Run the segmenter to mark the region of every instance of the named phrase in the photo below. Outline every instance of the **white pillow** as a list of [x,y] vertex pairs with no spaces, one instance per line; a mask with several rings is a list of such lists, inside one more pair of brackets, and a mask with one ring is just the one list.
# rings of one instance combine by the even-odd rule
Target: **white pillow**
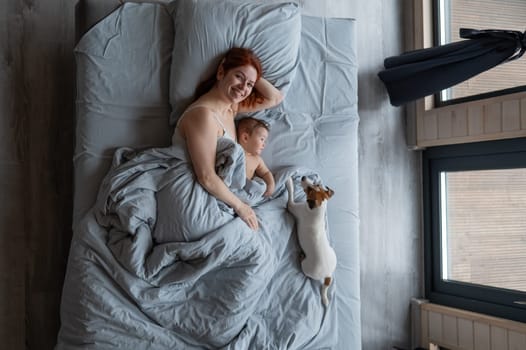
[[175,35],[170,77],[170,102],[173,107],[169,122],[173,125],[187,106],[192,102],[196,86],[214,73],[221,59],[230,47],[244,47],[252,49],[262,62],[263,76],[277,87],[285,94],[292,80],[299,62],[299,51],[301,31],[301,13],[299,5],[294,1],[220,0],[175,0],[173,12]]

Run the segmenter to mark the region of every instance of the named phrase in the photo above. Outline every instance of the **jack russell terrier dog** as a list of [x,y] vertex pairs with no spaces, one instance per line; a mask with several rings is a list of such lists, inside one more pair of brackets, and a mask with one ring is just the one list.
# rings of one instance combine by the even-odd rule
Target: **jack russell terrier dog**
[[292,213],[296,220],[297,232],[299,243],[303,251],[301,265],[304,274],[312,279],[324,281],[321,290],[322,303],[327,306],[329,302],[327,294],[327,290],[332,281],[332,275],[335,269],[337,260],[335,252],[329,243],[325,227],[325,219],[327,204],[327,200],[333,196],[334,191],[327,187],[326,190],[321,186],[310,181],[306,176],[301,177],[301,184],[306,195],[306,202],[294,202],[294,190],[292,178],[289,178],[286,184],[288,192],[288,210]]

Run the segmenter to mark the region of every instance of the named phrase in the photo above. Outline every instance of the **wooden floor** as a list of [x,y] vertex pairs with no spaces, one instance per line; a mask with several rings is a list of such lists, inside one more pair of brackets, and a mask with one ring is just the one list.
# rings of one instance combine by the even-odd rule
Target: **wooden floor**
[[[72,158],[74,135],[74,0],[10,0],[0,2],[0,278],[0,348],[9,350],[28,349],[46,350],[54,347],[59,326],[59,304],[71,233],[72,195]],[[389,349],[394,345],[409,347],[409,301],[412,296],[420,296],[420,243],[418,154],[406,150],[402,110],[390,106],[384,89],[376,75],[385,57],[400,53],[403,43],[402,28],[407,1],[359,0],[327,0],[312,6],[314,0],[307,0],[308,7],[315,13],[333,16],[350,15],[357,19],[359,64],[360,157],[360,187],[362,318],[363,350]]]
[[19,1],[0,2],[0,117],[0,229],[0,337],[3,349],[53,349],[59,324],[58,310],[64,271],[71,234],[72,166],[74,101],[73,16],[74,2],[55,0]]

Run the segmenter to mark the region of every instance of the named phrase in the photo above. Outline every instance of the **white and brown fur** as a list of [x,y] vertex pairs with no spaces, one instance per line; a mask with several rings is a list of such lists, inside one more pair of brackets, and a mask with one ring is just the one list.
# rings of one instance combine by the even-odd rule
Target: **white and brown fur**
[[337,262],[336,255],[332,247],[330,246],[326,231],[325,220],[327,204],[327,200],[333,196],[334,191],[329,188],[323,188],[321,185],[312,183],[305,175],[301,180],[301,184],[306,195],[306,202],[294,202],[294,188],[292,178],[289,178],[286,184],[288,192],[288,209],[296,219],[297,231],[299,243],[303,251],[304,257],[301,263],[303,273],[310,278],[317,280],[323,280],[323,284],[321,290],[322,302],[326,307],[329,302],[327,294],[327,290],[332,282],[332,278]]

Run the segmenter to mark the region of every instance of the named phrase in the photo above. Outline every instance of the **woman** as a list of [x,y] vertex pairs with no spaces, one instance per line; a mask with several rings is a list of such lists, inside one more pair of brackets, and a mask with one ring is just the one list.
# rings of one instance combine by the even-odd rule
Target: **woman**
[[283,99],[282,93],[265,79],[261,76],[262,70],[260,61],[251,50],[243,48],[232,48],[226,54],[219,66],[215,75],[200,85],[196,91],[197,100],[188,107],[179,120],[174,132],[172,143],[176,137],[182,137],[185,141],[197,179],[203,188],[218,199],[232,207],[235,212],[252,230],[258,230],[258,223],[255,213],[252,208],[231,192],[224,182],[215,172],[215,162],[217,143],[217,139],[221,137],[228,137],[235,140],[236,132],[234,120],[236,115],[241,112],[253,112],[273,107],[279,104]]

